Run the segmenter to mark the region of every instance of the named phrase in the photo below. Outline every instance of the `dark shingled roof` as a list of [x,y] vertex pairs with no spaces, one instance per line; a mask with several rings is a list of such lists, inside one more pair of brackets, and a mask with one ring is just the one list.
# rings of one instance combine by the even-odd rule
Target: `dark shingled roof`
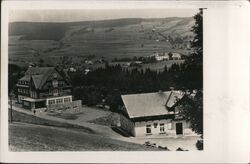
[[149,93],[141,94],[121,95],[124,104],[126,108],[129,118],[134,118],[143,117],[154,116],[165,115],[170,114],[170,113],[167,108],[171,108],[175,105],[177,101],[183,97],[183,93],[180,91],[167,91],[163,92]]
[[44,77],[44,75],[33,75],[31,76],[35,85],[35,88],[40,88],[41,83]]
[[54,67],[30,67],[25,73],[25,75],[44,75],[48,73],[50,72],[48,71],[54,70]]
[[30,81],[30,76],[28,75],[23,76],[21,79],[18,80],[23,81]]
[[53,67],[31,67],[25,72],[25,76],[20,79],[20,80],[25,81],[30,81],[30,77],[32,79],[35,85],[35,88],[39,89],[40,88],[41,88],[51,74],[51,73],[55,71],[55,68]]

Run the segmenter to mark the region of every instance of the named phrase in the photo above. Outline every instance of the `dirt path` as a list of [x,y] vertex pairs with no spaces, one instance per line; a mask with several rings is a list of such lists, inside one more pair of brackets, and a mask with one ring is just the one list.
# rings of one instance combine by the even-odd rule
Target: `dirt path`
[[99,109],[94,108],[85,106],[83,106],[82,109],[82,114],[78,115],[78,118],[74,121],[81,122],[86,122],[97,119],[103,117],[105,117],[111,114],[113,112],[107,111],[106,111]]
[[[35,116],[41,118],[49,120],[56,121],[58,122],[71,124],[88,128],[92,129],[96,134],[98,134],[109,137],[118,138],[123,137],[119,134],[118,134],[111,129],[110,127],[102,125],[100,125],[88,122],[89,120],[94,118],[94,113],[91,114],[91,113],[86,116],[83,114],[86,112],[87,114],[87,111],[85,111],[84,112],[80,118],[75,120],[69,120],[52,116],[47,115],[43,114],[36,113],[36,115]],[[31,111],[23,109],[19,107],[15,106],[13,106],[13,110],[24,113],[34,116],[34,114]],[[87,118],[86,120],[87,116],[91,116],[88,119]],[[100,115],[99,116],[101,117],[105,114]],[[90,110],[89,108],[88,110]]]

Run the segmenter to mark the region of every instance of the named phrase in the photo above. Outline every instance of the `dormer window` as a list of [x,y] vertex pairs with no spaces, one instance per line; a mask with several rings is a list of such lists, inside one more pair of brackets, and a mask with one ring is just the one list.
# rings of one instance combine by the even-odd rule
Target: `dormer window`
[[54,87],[58,87],[58,81],[57,80],[53,80],[52,83],[53,88]]
[[53,78],[57,78],[57,73],[54,73],[53,76]]

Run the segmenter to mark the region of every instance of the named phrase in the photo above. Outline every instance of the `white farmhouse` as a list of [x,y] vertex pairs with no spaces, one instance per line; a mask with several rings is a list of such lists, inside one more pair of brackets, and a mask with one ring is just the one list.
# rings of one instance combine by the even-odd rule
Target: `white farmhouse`
[[181,58],[181,54],[177,53],[172,53],[172,59],[175,60],[180,60]]
[[170,57],[169,56],[167,53],[163,53],[159,54],[160,53],[157,53],[154,55],[156,60],[158,61],[169,60]]
[[178,108],[179,103],[182,99],[184,94],[179,91],[168,91],[162,92],[139,94],[121,95],[124,106],[122,109],[124,111],[124,115],[121,115],[120,120],[120,128],[135,137],[141,136],[156,135],[197,135],[190,129],[190,123],[184,120],[178,113],[177,106]]

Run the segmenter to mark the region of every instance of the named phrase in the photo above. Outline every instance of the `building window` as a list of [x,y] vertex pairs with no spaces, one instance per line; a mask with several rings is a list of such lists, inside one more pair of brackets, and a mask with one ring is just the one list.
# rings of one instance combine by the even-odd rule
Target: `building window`
[[57,73],[54,73],[53,76],[53,78],[57,78]]
[[146,125],[146,132],[147,134],[151,134],[151,125]]
[[70,98],[64,98],[64,102],[70,102]]
[[56,96],[58,95],[58,89],[54,89],[53,91],[53,95]]
[[24,98],[23,96],[19,96],[19,103],[21,103]]
[[59,81],[58,84],[59,86],[63,86],[64,84],[64,82],[63,81]]
[[23,104],[24,106],[29,107],[30,106],[29,102],[24,101]]
[[154,123],[153,126],[154,124],[154,128],[157,128],[158,123]]
[[164,123],[160,124],[160,132],[165,132],[164,125]]
[[58,104],[62,103],[62,99],[57,99],[56,102]]
[[55,100],[50,100],[49,99],[48,104],[51,105],[55,104]]
[[58,87],[58,81],[57,80],[53,80],[52,83],[53,88],[54,87]]
[[167,129],[170,130],[172,129],[172,124],[170,123],[167,124]]

